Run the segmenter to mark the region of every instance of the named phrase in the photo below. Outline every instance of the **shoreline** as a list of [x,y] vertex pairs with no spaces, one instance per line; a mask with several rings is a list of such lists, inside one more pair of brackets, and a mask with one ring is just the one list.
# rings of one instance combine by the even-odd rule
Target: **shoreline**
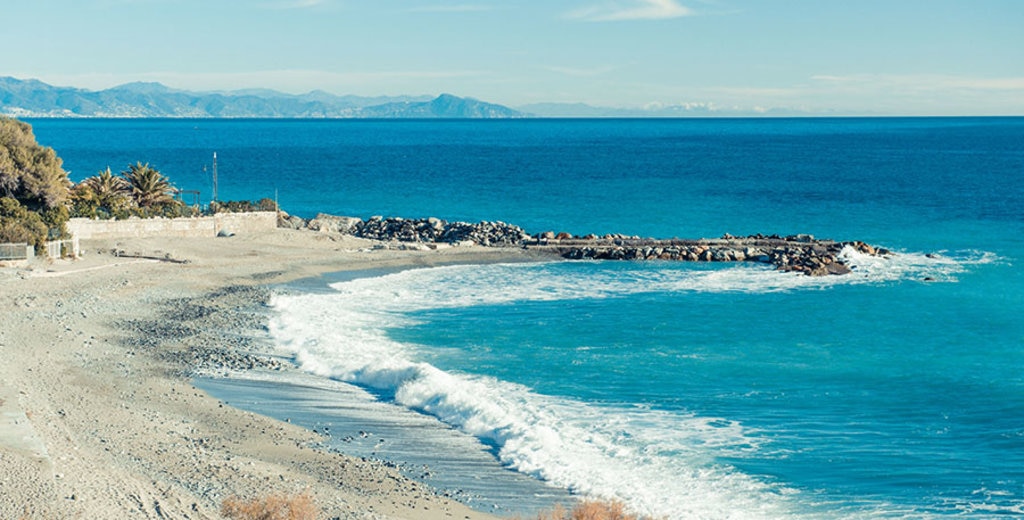
[[[207,331],[188,322],[219,310],[205,296],[234,287],[258,288],[341,271],[464,263],[541,261],[551,256],[517,249],[463,247],[434,251],[372,249],[380,243],[339,235],[280,230],[272,233],[208,239],[133,239],[84,242],[84,259],[0,270],[0,353],[6,360],[0,370],[0,460],[7,470],[0,480],[0,518],[220,518],[220,503],[227,497],[309,492],[328,518],[494,518],[449,499],[381,464],[320,449],[321,436],[303,428],[225,405],[193,385],[184,375],[193,369],[188,342],[211,340]],[[109,254],[112,249],[189,262],[129,261]],[[172,319],[165,313],[167,301],[195,310]],[[228,304],[225,315],[249,323],[250,317]],[[248,339],[241,337],[227,349],[243,347]]]
[[[331,292],[330,283],[402,272],[410,267],[390,267],[352,271],[330,272],[272,287],[228,288],[210,295],[217,309],[231,308],[233,318],[226,320],[206,310],[191,313],[186,306],[176,302],[167,310],[170,316],[198,315],[199,329],[217,331],[213,340],[197,340],[184,355],[185,363],[195,368],[190,378],[193,385],[231,406],[302,426],[321,436],[320,448],[385,464],[409,478],[429,486],[441,495],[495,515],[534,515],[559,503],[568,504],[575,500],[566,490],[550,487],[539,480],[503,467],[494,457],[493,448],[429,415],[417,412],[379,398],[371,389],[311,374],[295,366],[268,334],[266,300],[275,293]],[[230,346],[211,348],[203,342]],[[208,310],[210,306],[201,299],[197,304]]]
[[424,484],[440,495],[481,511],[501,516],[518,515],[528,519],[542,510],[550,510],[556,503],[571,504],[576,499],[565,490],[548,486],[543,482],[504,467],[495,459],[491,447],[455,430],[433,417],[378,400],[361,388],[303,373],[283,374],[258,370],[221,377],[200,377],[193,380],[195,386],[232,406],[301,426],[321,435],[320,449],[378,462],[410,479]]

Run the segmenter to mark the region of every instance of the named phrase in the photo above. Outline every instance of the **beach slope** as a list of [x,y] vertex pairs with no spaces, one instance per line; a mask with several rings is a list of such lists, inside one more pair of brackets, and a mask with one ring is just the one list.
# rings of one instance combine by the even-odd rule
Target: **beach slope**
[[165,319],[169,301],[184,309],[221,289],[240,287],[262,287],[334,271],[460,263],[528,260],[529,251],[461,246],[437,251],[402,250],[352,237],[304,231],[280,230],[269,233],[205,239],[140,239],[83,242],[83,259],[0,269],[0,467],[0,518],[179,519],[219,518],[223,499],[233,496],[248,498],[278,493],[309,493],[326,518],[482,519],[490,517],[442,497],[379,463],[320,450],[318,435],[299,427],[229,407],[190,385],[189,356],[172,355],[183,338],[197,333]]

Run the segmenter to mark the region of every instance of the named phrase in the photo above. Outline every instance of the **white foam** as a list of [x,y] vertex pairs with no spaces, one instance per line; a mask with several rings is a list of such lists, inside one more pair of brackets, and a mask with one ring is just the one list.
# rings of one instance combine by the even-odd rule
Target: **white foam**
[[889,258],[870,257],[848,250],[843,253],[856,272],[852,275],[820,278],[776,272],[761,266],[727,266],[707,269],[661,268],[647,264],[624,264],[597,269],[579,264],[459,266],[409,271],[334,284],[335,293],[276,295],[271,302],[277,312],[270,329],[280,346],[293,354],[298,365],[309,372],[376,389],[401,405],[434,416],[460,430],[494,444],[502,464],[581,494],[621,499],[639,513],[674,518],[791,518],[800,516],[796,493],[715,462],[720,456],[739,457],[758,448],[758,439],[733,421],[639,408],[603,407],[538,394],[523,386],[478,375],[446,372],[416,359],[413,347],[390,340],[386,329],[411,325],[409,313],[421,310],[532,301],[553,301],[606,298],[652,291],[726,291],[767,292],[826,288],[836,285],[928,278],[950,281],[969,264],[993,261],[988,255],[934,256],[902,254]]
[[[847,246],[840,255],[855,270],[848,283],[873,283],[906,280],[945,282],[957,282],[957,275],[964,273],[969,267],[999,262],[1003,260],[994,253],[974,250],[953,252],[943,251],[929,254],[910,252],[904,252],[883,256],[874,256],[861,253]],[[847,283],[846,276],[828,277],[838,283]]]
[[[691,517],[763,518],[768,512],[777,517],[786,509],[766,485],[733,470],[710,463],[707,449],[718,447],[724,452],[739,451],[752,444],[738,424],[650,410],[602,409],[567,400],[538,395],[521,386],[490,378],[442,371],[429,364],[415,362],[401,356],[402,346],[391,342],[391,352],[371,362],[362,350],[369,335],[364,329],[357,344],[345,343],[331,345],[321,340],[295,347],[300,365],[312,371],[362,385],[394,392],[395,403],[430,414],[462,431],[497,445],[499,460],[509,467],[581,494],[620,498],[642,513]],[[282,324],[289,312],[285,309],[275,328],[275,336],[295,338],[293,325]]]

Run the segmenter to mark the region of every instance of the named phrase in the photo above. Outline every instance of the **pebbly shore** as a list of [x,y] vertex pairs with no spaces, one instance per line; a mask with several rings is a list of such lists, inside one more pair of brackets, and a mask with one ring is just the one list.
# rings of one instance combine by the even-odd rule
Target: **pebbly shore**
[[778,271],[800,273],[811,276],[845,275],[853,272],[843,251],[849,248],[860,254],[875,256],[892,255],[889,250],[859,241],[837,241],[804,234],[782,236],[760,234],[738,237],[726,234],[716,239],[658,239],[616,234],[578,236],[550,231],[531,235],[518,226],[502,222],[450,222],[436,218],[411,219],[375,216],[367,219],[319,214],[316,218],[307,220],[283,214],[279,220],[279,227],[346,234],[365,239],[429,245],[479,245],[489,247],[510,247],[537,248],[570,260],[621,260],[644,261],[650,260],[708,262],[752,262],[773,265]]
[[397,250],[355,237],[280,230],[256,234],[239,233],[231,238],[133,238],[83,241],[83,257],[0,270],[0,395],[0,518],[87,518],[101,520],[127,518],[221,519],[220,506],[227,497],[251,498],[276,494],[308,493],[324,518],[355,520],[491,518],[402,475],[396,468],[370,458],[345,455],[326,446],[323,434],[232,407],[192,385],[193,375],[230,376],[238,373],[297,371],[287,358],[276,357],[268,339],[266,309],[269,287],[339,271],[501,261],[527,261],[532,254],[521,249],[455,248],[443,251]]

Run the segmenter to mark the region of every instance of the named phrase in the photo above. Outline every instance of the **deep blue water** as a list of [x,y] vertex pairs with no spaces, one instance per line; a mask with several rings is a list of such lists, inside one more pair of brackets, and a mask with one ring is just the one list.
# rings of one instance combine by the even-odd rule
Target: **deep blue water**
[[202,167],[218,152],[221,199],[277,197],[285,210],[307,217],[318,212],[514,222],[533,233],[545,230],[692,237],[755,233],[802,233],[877,243],[900,253],[891,259],[852,258],[857,271],[849,277],[812,279],[749,266],[648,263],[565,263],[425,269],[336,283],[330,292],[280,295],[274,302],[273,335],[310,372],[358,384],[401,406],[424,412],[485,441],[501,464],[576,492],[620,497],[640,511],[677,518],[916,518],[953,515],[980,517],[1024,514],[1024,279],[1018,269],[1024,250],[1024,118],[898,118],[874,119],[409,121],[143,121],[32,120],[39,142],[56,148],[75,180],[136,161],[150,162],[183,189],[200,189],[208,199],[211,180]]

